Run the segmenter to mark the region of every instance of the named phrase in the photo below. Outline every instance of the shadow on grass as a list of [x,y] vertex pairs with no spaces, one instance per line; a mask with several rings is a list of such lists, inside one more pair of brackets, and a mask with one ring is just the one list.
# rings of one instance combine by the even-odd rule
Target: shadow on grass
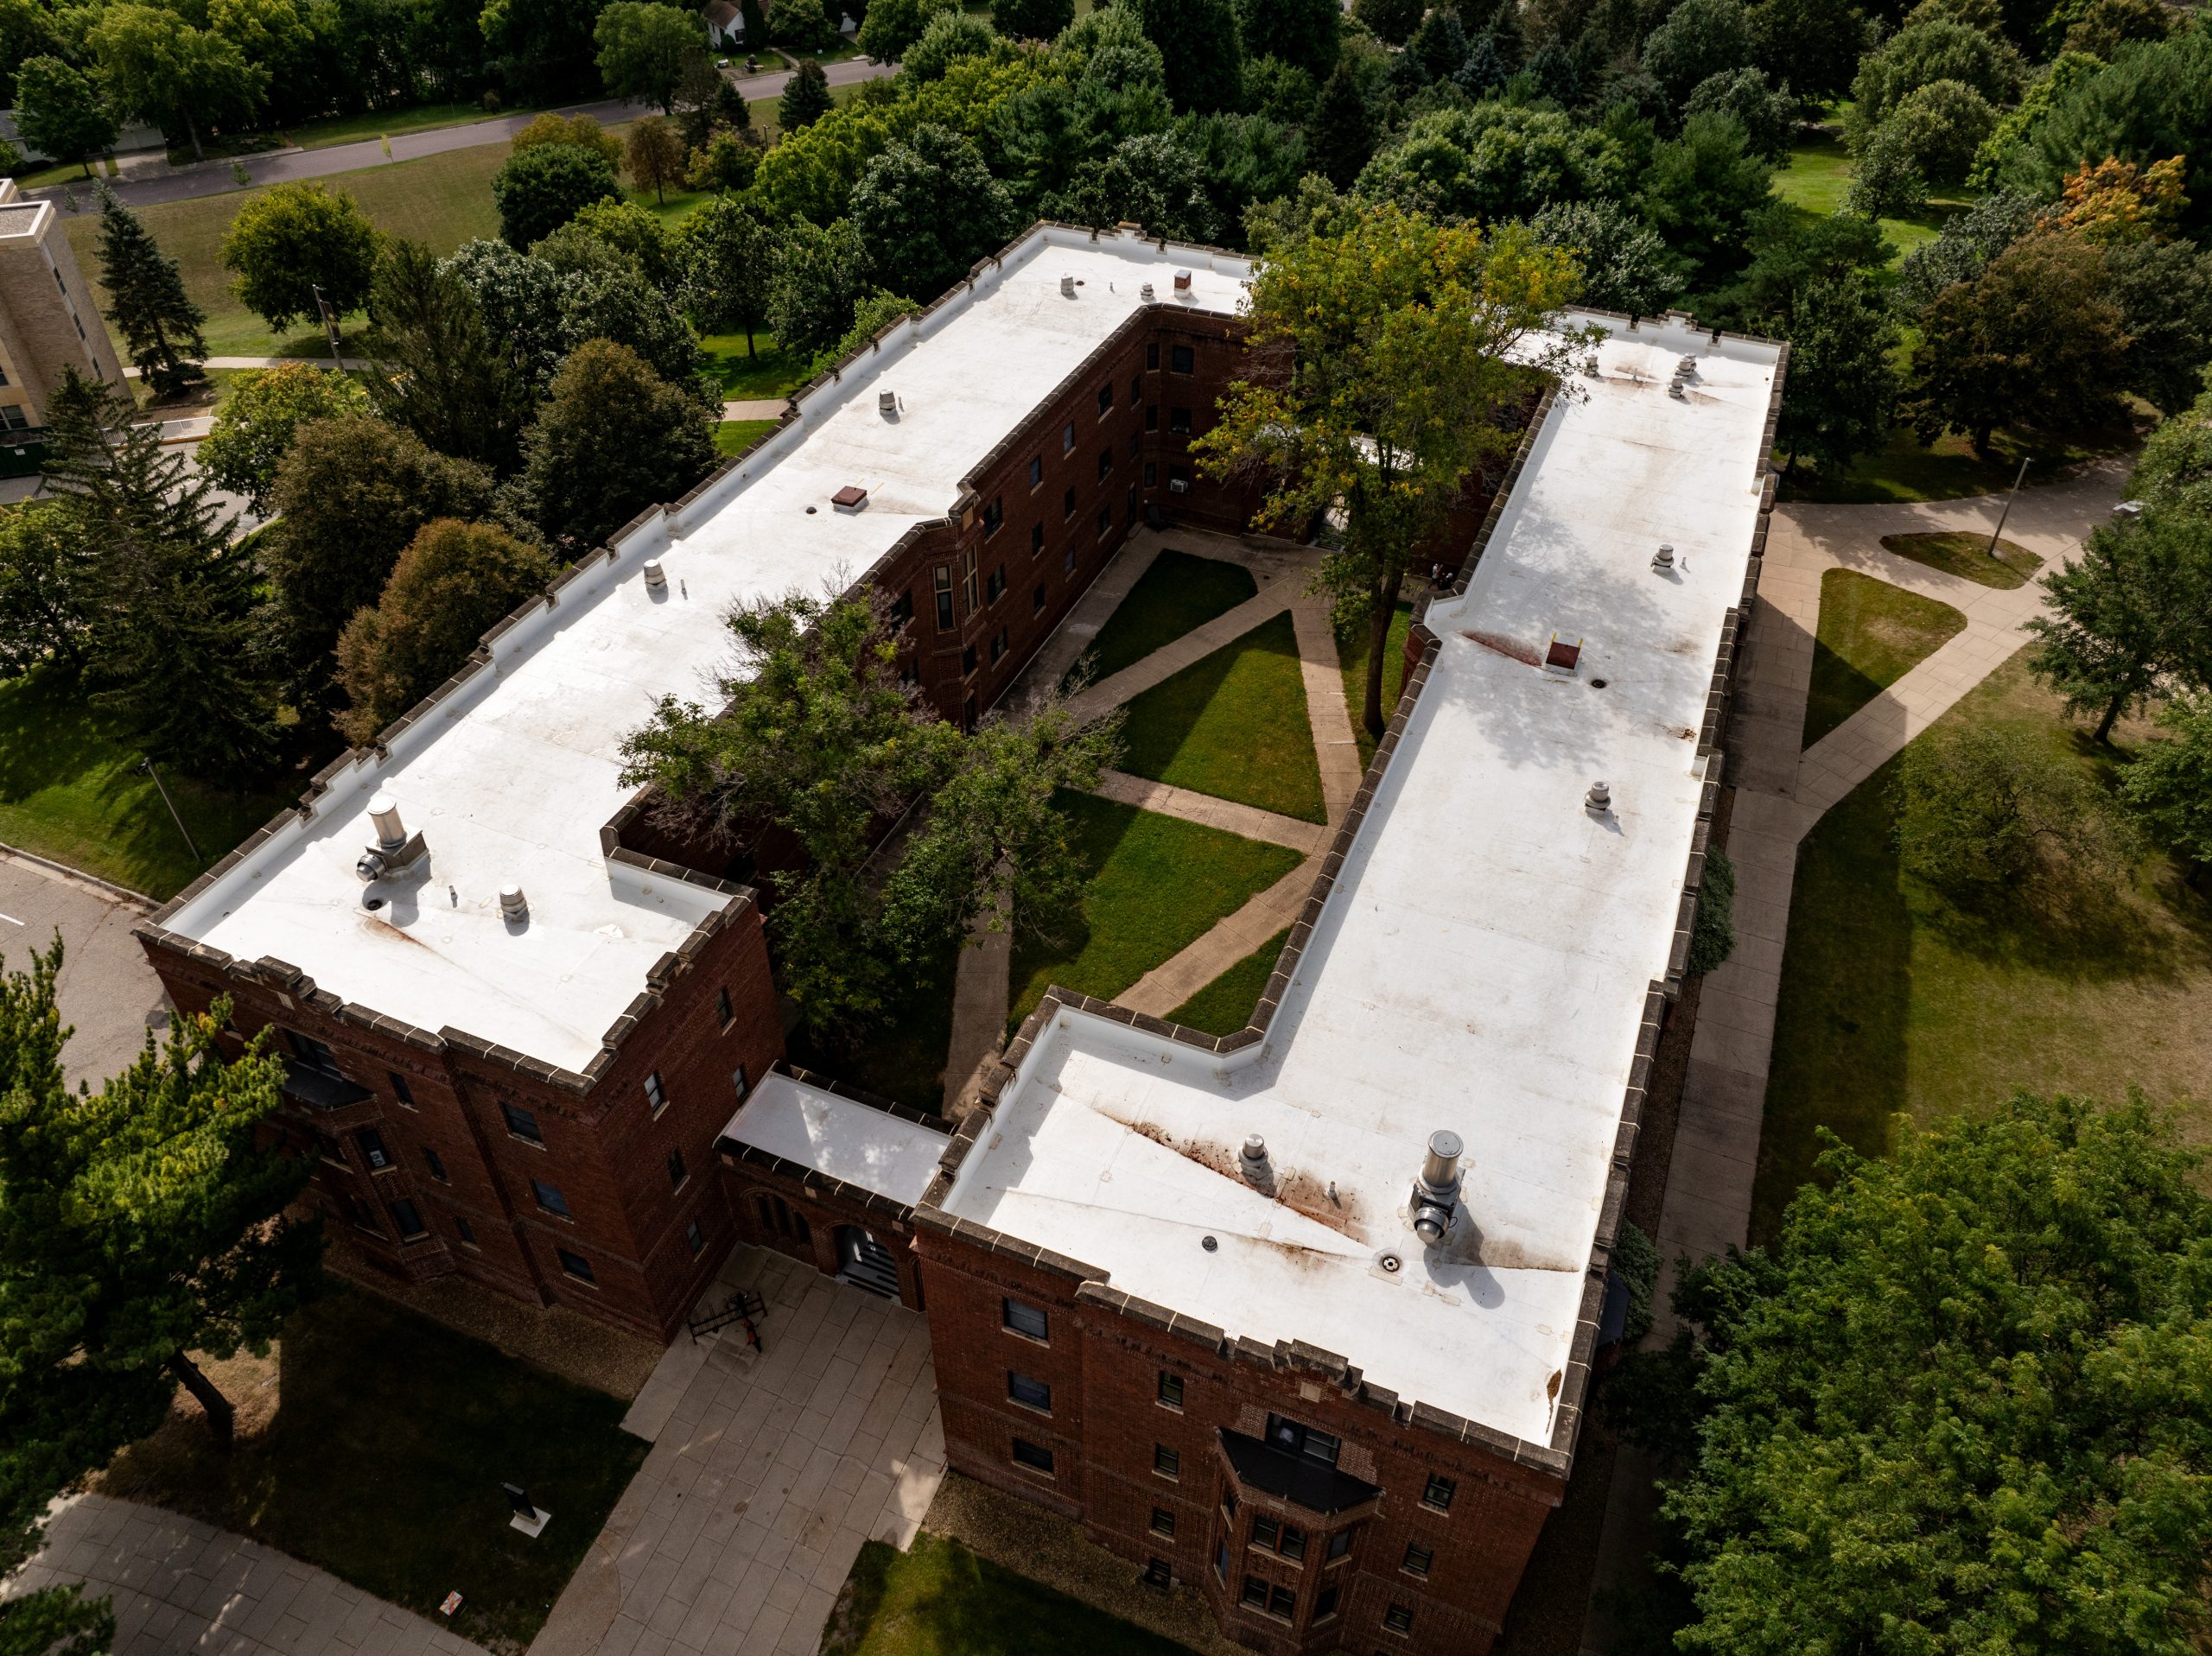
[[1285,611],[1140,695],[1126,703],[1122,769],[1133,774],[1313,822],[1327,820],[1311,725],[1307,717],[1294,621]]
[[1808,749],[1967,627],[1966,617],[1955,607],[1852,570],[1833,568],[1824,573],[1809,689],[1801,746]]
[[1802,471],[1783,476],[1778,496],[1783,501],[1817,504],[1883,504],[1940,500],[2000,493],[2012,487],[2022,459],[2029,460],[2028,485],[2054,482],[2070,466],[2133,447],[2139,436],[2135,426],[2068,434],[1999,431],[1993,435],[1990,460],[1977,458],[1965,437],[1948,435],[1924,446],[1907,426],[1894,427],[1884,446],[1836,473]]
[[1239,565],[1164,548],[1111,615],[1065,682],[1071,683],[1080,675],[1092,683],[1126,669],[1166,644],[1257,595],[1257,585],[1250,572]]

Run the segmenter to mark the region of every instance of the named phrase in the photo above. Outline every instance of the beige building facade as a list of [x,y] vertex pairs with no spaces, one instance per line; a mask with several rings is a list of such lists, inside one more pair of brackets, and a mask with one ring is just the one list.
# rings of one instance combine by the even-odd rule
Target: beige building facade
[[67,369],[121,384],[124,371],[106,332],[89,279],[79,270],[54,205],[49,200],[24,199],[12,181],[0,180],[0,441],[44,426],[48,402]]

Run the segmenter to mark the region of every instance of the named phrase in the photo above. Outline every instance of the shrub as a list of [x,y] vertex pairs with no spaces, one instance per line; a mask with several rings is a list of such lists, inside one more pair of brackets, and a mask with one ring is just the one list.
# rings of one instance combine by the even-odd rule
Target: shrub
[[622,148],[620,138],[605,130],[593,116],[579,114],[572,117],[550,112],[539,115],[515,134],[510,143],[516,154],[540,145],[568,145],[601,155],[611,168],[620,162]]
[[1736,883],[1732,863],[1723,852],[1713,850],[1708,853],[1699,891],[1686,968],[1688,976],[1704,976],[1725,962],[1732,953],[1736,941],[1732,923],[1732,904]]
[[2212,868],[2212,697],[2200,696],[2171,703],[2160,713],[2159,726],[2167,733],[2144,745],[2120,778],[2121,796],[2157,837],[2202,869]]

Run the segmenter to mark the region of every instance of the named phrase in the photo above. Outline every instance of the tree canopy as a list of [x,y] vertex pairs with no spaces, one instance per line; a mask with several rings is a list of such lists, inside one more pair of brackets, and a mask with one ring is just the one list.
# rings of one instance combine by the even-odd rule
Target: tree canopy
[[352,377],[313,363],[302,362],[244,372],[231,387],[196,457],[200,467],[219,487],[245,497],[256,512],[266,516],[271,509],[277,468],[302,422],[367,412],[369,397]]
[[296,321],[319,320],[316,290],[340,317],[365,308],[375,272],[380,238],[378,232],[351,196],[313,181],[278,184],[250,198],[233,219],[222,241],[221,263],[236,276],[234,289],[241,301],[281,335]]

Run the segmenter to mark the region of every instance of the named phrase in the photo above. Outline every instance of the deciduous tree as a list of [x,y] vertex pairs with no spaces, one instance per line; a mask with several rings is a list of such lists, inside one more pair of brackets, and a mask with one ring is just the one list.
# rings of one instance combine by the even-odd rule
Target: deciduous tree
[[[870,0],[857,37],[858,47],[873,60],[880,63],[897,61],[920,35],[932,16],[943,10],[958,10],[958,0]],[[781,120],[785,130],[793,130],[791,121]]]
[[595,117],[583,114],[569,116],[550,111],[537,116],[511,138],[511,149],[516,154],[543,145],[565,145],[583,149],[601,155],[611,170],[621,162],[622,144],[618,136],[607,131]]
[[676,89],[683,76],[687,53],[702,50],[706,41],[704,24],[697,13],[652,0],[613,0],[600,10],[594,29],[597,67],[608,92],[616,96],[647,100],[659,106],[664,115],[672,112]]
[[1240,0],[1236,9],[1237,27],[1246,52],[1253,60],[1271,57],[1305,71],[1317,84],[1325,79],[1336,66],[1343,14],[1334,0]]
[[1859,456],[1881,447],[1891,428],[1898,392],[1897,377],[1890,359],[1899,332],[1889,308],[1868,276],[1853,270],[1811,279],[1797,292],[1788,314],[1777,317],[1777,326],[1791,344],[1791,357],[1775,438],[1792,470],[1803,459],[1827,469],[1842,469]]
[[182,127],[198,159],[204,159],[203,127],[243,126],[252,122],[270,79],[264,68],[248,63],[234,45],[214,32],[193,26],[175,11],[153,5],[126,3],[107,6],[86,39],[86,47],[98,60],[112,94],[122,107],[169,130]]
[[648,117],[632,124],[624,143],[625,166],[639,187],[654,189],[657,202],[664,203],[666,186],[683,183],[687,152],[674,126],[660,117]]
[[774,232],[749,202],[734,196],[722,196],[709,201],[680,225],[675,241],[683,302],[702,333],[744,332],[749,359],[756,355],[754,334],[766,320],[776,244]]
[[835,343],[850,325],[855,304],[868,288],[868,255],[855,226],[842,219],[824,227],[794,220],[779,238],[768,291],[768,314],[772,329],[786,349],[811,352]]
[[232,287],[241,301],[279,334],[288,331],[296,321],[318,320],[316,289],[339,317],[365,307],[376,271],[380,235],[351,196],[312,181],[276,185],[251,198],[235,217],[221,244],[221,261],[237,276]]
[[1074,21],[1073,0],[995,0],[992,9],[992,22],[999,33],[1011,39],[1052,40]]
[[1634,213],[1616,200],[1560,203],[1543,208],[1530,223],[1537,239],[1574,257],[1582,276],[1577,298],[1585,304],[1640,316],[1657,314],[1681,285],[1662,239]]
[[2101,525],[2090,536],[2079,556],[2044,578],[2047,610],[2025,624],[2037,641],[2029,659],[2036,674],[2065,696],[2069,714],[2097,715],[2094,739],[2106,742],[2117,719],[2169,686],[2212,687],[2212,521],[2165,511],[2149,512],[2138,521]]
[[32,499],[0,514],[0,677],[16,676],[48,663],[72,674],[83,667],[94,612],[94,549],[74,503],[63,499]]
[[137,215],[103,188],[99,250],[102,281],[109,295],[108,314],[124,333],[129,355],[148,384],[158,395],[167,396],[203,379],[207,346],[201,332],[206,316],[185,289],[177,261],[164,255]]
[[92,176],[91,159],[114,145],[118,126],[100,88],[91,77],[58,57],[43,56],[29,59],[16,71],[16,118],[18,130],[26,143],[58,161],[82,162],[87,177]]
[[1846,121],[1847,134],[1856,146],[1864,143],[1910,92],[1940,80],[1957,81],[1972,89],[1994,108],[2008,105],[2018,96],[2025,74],[2018,53],[2007,43],[1974,26],[1942,16],[1933,16],[1909,24],[1862,59],[1853,85],[1853,103]]
[[871,162],[854,188],[851,219],[867,251],[873,280],[918,301],[931,300],[962,278],[977,258],[1000,246],[1013,230],[1013,210],[1005,188],[991,174],[976,145],[947,127],[925,123]]
[[2156,836],[2202,870],[2212,869],[2212,696],[2199,695],[2171,702],[2158,715],[2161,735],[2144,744],[2120,777],[2120,795]]
[[524,440],[520,490],[527,511],[550,539],[580,552],[596,545],[650,504],[677,499],[715,465],[712,431],[720,411],[663,379],[629,347],[601,338],[582,342],[565,360]]
[[303,422],[369,411],[369,396],[350,375],[301,361],[270,369],[246,371],[232,384],[196,455],[199,467],[218,487],[245,497],[257,515],[270,513],[278,465],[291,445],[296,428]]
[[572,143],[539,143],[518,150],[493,178],[491,188],[500,214],[502,239],[524,251],[570,220],[588,204],[620,194],[613,167],[602,152]]
[[1537,331],[1573,289],[1573,262],[1514,225],[1489,235],[1474,227],[1443,227],[1387,205],[1367,211],[1344,234],[1297,241],[1262,263],[1249,292],[1249,377],[1233,382],[1221,401],[1222,420],[1192,447],[1207,476],[1247,473],[1264,481],[1260,523],[1300,533],[1324,511],[1343,511],[1343,545],[1325,560],[1321,578],[1344,623],[1368,625],[1370,651],[1362,722],[1379,736],[1387,636],[1408,557],[1435,530],[1478,469],[1503,460],[1513,439],[1510,416],[1532,395],[1528,371],[1509,362],[1509,353],[1529,349],[1544,365],[1560,365],[1562,349],[1534,344]]
[[1641,54],[1643,68],[1657,80],[1670,110],[1681,111],[1696,88],[1710,78],[1753,67],[1752,41],[1745,10],[1738,0],[1681,0],[1645,41]]

